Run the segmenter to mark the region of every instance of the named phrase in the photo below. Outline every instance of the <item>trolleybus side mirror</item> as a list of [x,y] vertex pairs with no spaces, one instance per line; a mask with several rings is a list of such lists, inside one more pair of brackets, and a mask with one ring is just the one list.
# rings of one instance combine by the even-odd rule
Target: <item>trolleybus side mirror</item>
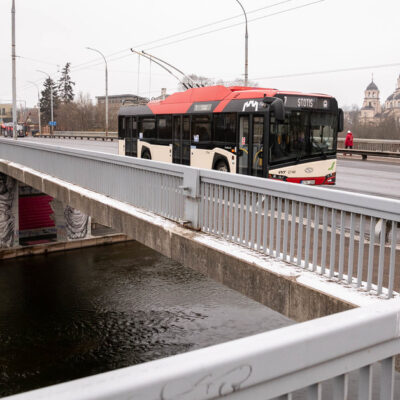
[[344,129],[344,115],[343,110],[339,108],[338,113],[338,132],[342,132]]
[[264,96],[263,101],[266,105],[270,105],[270,110],[273,112],[275,117],[278,122],[283,122],[285,118],[285,109],[283,101],[279,98],[273,97],[265,97]]
[[283,122],[285,118],[285,109],[283,101],[279,98],[276,98],[271,104],[271,109],[274,113],[275,117],[278,122]]

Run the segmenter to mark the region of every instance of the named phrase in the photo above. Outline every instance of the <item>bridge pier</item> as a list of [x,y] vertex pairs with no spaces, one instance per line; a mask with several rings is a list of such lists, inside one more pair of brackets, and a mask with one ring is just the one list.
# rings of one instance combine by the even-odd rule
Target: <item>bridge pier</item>
[[0,248],[11,248],[17,245],[19,240],[18,233],[18,181],[9,176],[0,172]]
[[65,204],[57,199],[53,199],[50,204],[54,214],[52,216],[56,226],[57,236],[57,241],[68,241],[87,238],[91,236],[91,217],[90,217],[77,209]]

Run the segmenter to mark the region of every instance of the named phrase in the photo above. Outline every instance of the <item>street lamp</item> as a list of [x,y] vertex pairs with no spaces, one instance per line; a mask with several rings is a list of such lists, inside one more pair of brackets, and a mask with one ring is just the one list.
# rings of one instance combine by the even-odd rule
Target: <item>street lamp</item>
[[11,15],[12,17],[12,99],[13,107],[12,111],[13,121],[13,139],[17,139],[17,122],[16,89],[16,54],[15,31],[15,0],[13,0],[12,3]]
[[105,122],[106,125],[105,132],[107,138],[108,134],[108,71],[107,62],[105,57],[103,53],[96,49],[90,47],[86,47],[86,49],[94,51],[98,53],[103,57],[105,64],[105,111],[106,115]]
[[245,17],[245,74],[244,85],[247,86],[248,84],[248,33],[247,20],[247,16],[244,8],[240,2],[239,0],[236,0],[242,9]]
[[27,82],[35,86],[36,86],[38,93],[38,118],[39,130],[39,134],[41,134],[41,118],[40,101],[40,92],[39,87],[36,83],[32,81],[29,81]]
[[50,98],[51,114],[51,118],[50,131],[52,135],[53,133],[53,120],[54,122],[53,113],[53,90],[52,85],[51,78],[49,74],[41,70],[37,70],[37,72],[40,72],[48,76],[50,85]]

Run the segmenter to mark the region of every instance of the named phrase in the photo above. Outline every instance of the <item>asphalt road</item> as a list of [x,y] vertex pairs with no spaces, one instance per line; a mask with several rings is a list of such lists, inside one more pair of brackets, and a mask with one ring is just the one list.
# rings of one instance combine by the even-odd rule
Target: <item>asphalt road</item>
[[[342,158],[338,159],[337,166],[337,182],[335,186],[330,188],[334,190],[342,190],[386,197],[400,199],[400,163],[395,161],[379,160],[369,161],[371,160],[363,161],[347,156],[346,159]],[[116,154],[118,150],[118,146],[117,142],[108,142],[89,140],[50,139],[30,138],[17,139],[19,140],[30,141],[60,146],[64,146],[102,152],[112,153]]]
[[349,191],[380,196],[392,198],[400,199],[400,163],[393,161],[364,161],[358,160],[338,159],[337,168],[337,180],[334,189],[344,190]]

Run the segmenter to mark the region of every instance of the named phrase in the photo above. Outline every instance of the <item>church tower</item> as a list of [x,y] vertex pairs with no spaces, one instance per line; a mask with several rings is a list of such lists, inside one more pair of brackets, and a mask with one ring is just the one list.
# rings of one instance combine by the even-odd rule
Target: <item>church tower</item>
[[380,94],[379,90],[377,86],[374,82],[372,76],[372,81],[367,87],[365,91],[364,99],[363,104],[361,109],[360,122],[365,123],[370,123],[374,124],[381,113],[381,107],[379,95]]
[[395,111],[398,115],[400,111],[400,74],[397,80],[397,86],[394,92],[386,99],[385,106],[385,110],[388,111]]

